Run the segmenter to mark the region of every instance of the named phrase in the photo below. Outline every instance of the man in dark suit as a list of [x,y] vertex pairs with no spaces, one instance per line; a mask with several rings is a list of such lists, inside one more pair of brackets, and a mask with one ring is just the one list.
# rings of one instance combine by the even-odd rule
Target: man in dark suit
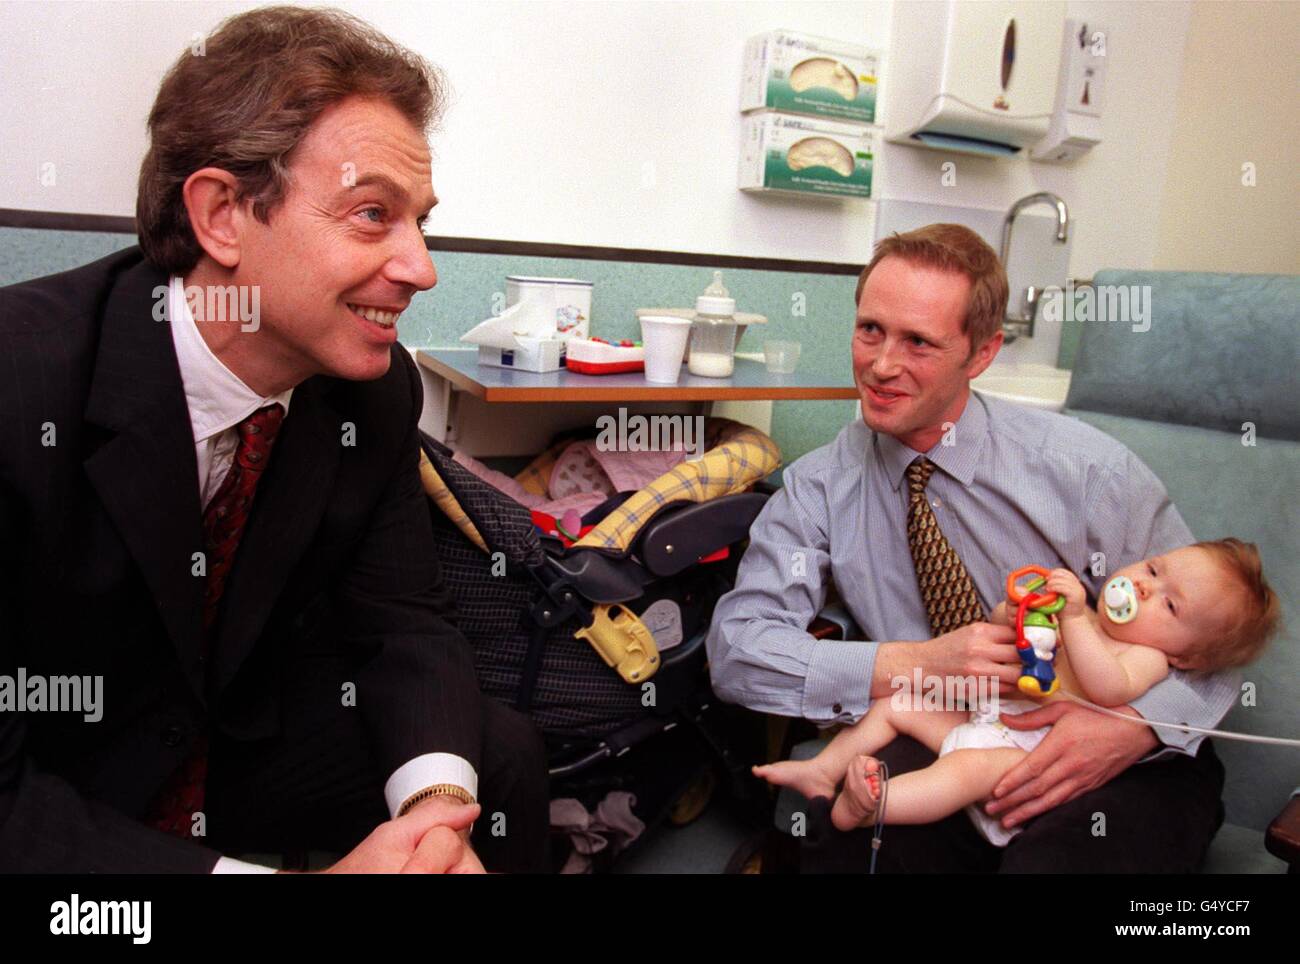
[[70,677],[103,681],[96,713],[35,711],[34,701],[0,705],[0,871],[251,871],[229,854],[308,849],[348,852],[337,871],[545,869],[546,776],[540,741],[526,719],[481,696],[434,553],[428,506],[418,476],[419,377],[396,339],[396,317],[416,293],[437,282],[420,226],[433,204],[425,130],[438,109],[437,77],[427,65],[352,18],[333,12],[270,7],[233,18],[208,40],[203,56],[182,56],[165,79],[150,117],[151,148],[142,168],[137,214],[141,245],[62,275],[0,289],[0,693]]

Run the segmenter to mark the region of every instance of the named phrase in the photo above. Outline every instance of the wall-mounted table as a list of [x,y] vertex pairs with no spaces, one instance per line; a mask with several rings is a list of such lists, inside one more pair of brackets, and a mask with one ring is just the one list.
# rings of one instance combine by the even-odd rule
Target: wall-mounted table
[[[837,384],[807,364],[789,375],[770,374],[760,359],[738,354],[732,377],[723,379],[694,376],[684,370],[677,385],[648,383],[641,372],[594,376],[563,370],[546,373],[532,373],[478,365],[476,349],[423,349],[415,355],[424,383],[425,403],[420,427],[437,440],[452,443],[474,455],[523,455],[538,452],[558,431],[591,423],[602,414],[615,414],[620,406],[634,412],[711,414],[716,403],[792,400],[857,399],[858,393],[851,384]],[[716,413],[736,417],[731,410]]]

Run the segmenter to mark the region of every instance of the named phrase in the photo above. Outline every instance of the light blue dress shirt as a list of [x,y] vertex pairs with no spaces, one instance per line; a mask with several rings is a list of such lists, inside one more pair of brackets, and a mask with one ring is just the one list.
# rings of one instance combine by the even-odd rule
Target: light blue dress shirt
[[[889,435],[875,433],[857,418],[830,444],[799,458],[784,472],[784,484],[754,521],[735,587],[717,606],[707,642],[714,688],[722,699],[765,712],[823,723],[855,721],[867,711],[878,641],[818,641],[805,630],[825,604],[831,582],[868,640],[901,641],[930,639],[929,622],[917,584],[906,533],[907,489],[904,470],[919,454]],[[1007,574],[1026,565],[1068,568],[1079,576],[1094,603],[1108,572],[1196,541],[1158,479],[1127,447],[1077,419],[971,393],[960,419],[926,455],[938,467],[925,490],[942,531],[965,565],[987,614],[1004,598]],[[1147,719],[1213,728],[1230,709],[1240,689],[1236,672],[1194,673],[1171,669],[1169,676],[1131,704]],[[1163,727],[1154,730],[1169,752],[1195,753],[1203,736]]]

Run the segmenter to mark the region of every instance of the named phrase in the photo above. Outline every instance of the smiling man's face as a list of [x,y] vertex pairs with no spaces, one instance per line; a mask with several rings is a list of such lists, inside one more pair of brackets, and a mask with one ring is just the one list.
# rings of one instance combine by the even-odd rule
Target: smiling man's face
[[423,136],[398,110],[385,101],[351,97],[324,111],[290,157],[288,185],[284,201],[271,212],[269,225],[248,217],[241,239],[237,280],[260,287],[264,348],[277,357],[277,368],[307,375],[322,373],[353,380],[381,378],[389,368],[391,347],[397,338],[396,319],[417,291],[430,289],[438,279],[422,234],[422,221],[437,201],[432,189],[430,152]]
[[944,423],[958,421],[969,394],[969,382],[989,365],[1003,342],[1000,332],[972,352],[969,336],[962,330],[972,284],[966,276],[891,256],[883,258],[871,271],[861,293],[852,347],[855,381],[861,398],[864,420],[870,428],[895,437],[918,452],[926,452],[942,438]]

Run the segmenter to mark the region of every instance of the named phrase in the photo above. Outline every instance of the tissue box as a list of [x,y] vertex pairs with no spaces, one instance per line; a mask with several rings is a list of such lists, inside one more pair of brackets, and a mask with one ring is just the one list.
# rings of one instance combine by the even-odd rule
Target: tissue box
[[508,349],[479,345],[477,361],[481,365],[541,373],[561,370],[565,365],[565,340],[558,338],[552,339],[530,339],[527,343]]
[[554,317],[554,326],[557,336],[562,339],[588,337],[592,304],[593,283],[569,278],[547,278],[516,276],[506,276],[506,307],[529,302],[547,315]]
[[776,191],[837,197],[870,198],[877,135],[873,129],[821,118],[801,117],[768,112],[746,116],[744,123],[744,141],[741,153],[739,187],[747,191]]
[[865,46],[781,30],[754,36],[746,43],[741,112],[769,109],[868,123],[875,121],[879,52]]

